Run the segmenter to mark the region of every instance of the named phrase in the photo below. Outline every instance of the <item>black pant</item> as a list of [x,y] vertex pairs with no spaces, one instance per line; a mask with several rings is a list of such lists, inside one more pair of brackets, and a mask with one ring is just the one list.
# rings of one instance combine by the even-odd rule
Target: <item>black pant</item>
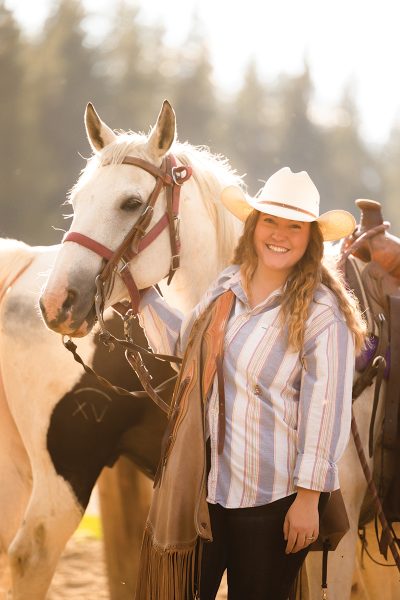
[[[249,508],[227,509],[219,505],[209,504],[213,542],[204,544],[200,585],[200,600],[214,600],[220,584],[223,573],[227,568],[228,588],[228,600],[287,600],[293,582],[309,550],[308,547],[293,554],[285,554],[286,543],[283,536],[283,525],[286,513],[297,495],[293,494],[287,497],[263,506]],[[329,495],[321,493],[320,510],[324,507]]]

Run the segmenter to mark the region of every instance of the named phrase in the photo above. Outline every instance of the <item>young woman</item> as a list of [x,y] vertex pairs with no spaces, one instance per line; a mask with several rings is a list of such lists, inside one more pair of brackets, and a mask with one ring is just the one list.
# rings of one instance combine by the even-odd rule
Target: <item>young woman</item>
[[318,537],[320,512],[330,492],[339,487],[337,464],[349,438],[354,351],[362,346],[366,329],[354,298],[346,290],[338,274],[323,262],[323,240],[336,240],[351,233],[356,223],[347,211],[331,211],[319,216],[319,193],[306,172],[293,173],[287,166],[270,177],[256,198],[246,197],[238,187],[225,188],[221,198],[227,208],[246,223],[232,262],[185,321],[152,290],[143,295],[141,317],[151,345],[159,352],[178,352],[184,357],[174,396],[171,417],[143,544],[138,600],[187,600],[193,597],[209,600],[215,598],[223,572],[227,569],[229,600],[285,600],[311,543]]

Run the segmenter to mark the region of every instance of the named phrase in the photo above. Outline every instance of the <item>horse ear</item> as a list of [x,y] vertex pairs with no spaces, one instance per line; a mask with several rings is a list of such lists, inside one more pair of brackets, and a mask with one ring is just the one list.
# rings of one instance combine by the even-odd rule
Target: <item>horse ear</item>
[[176,133],[176,122],[175,113],[170,103],[165,99],[155,125],[149,134],[148,145],[150,153],[156,158],[160,158],[164,156],[170,148],[175,139]]
[[87,104],[84,118],[87,136],[90,144],[92,148],[95,152],[100,150],[115,140],[117,136],[100,118],[91,102]]

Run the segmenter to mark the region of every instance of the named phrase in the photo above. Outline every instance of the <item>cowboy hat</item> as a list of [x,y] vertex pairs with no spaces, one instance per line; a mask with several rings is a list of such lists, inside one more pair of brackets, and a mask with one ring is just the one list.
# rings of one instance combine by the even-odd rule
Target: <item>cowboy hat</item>
[[247,216],[254,210],[287,219],[308,222],[317,221],[320,227],[324,241],[334,241],[351,234],[356,226],[356,222],[352,214],[344,210],[332,210],[319,215],[319,204],[320,198],[318,190],[306,171],[295,173],[287,166],[272,174],[255,198],[251,197],[244,193],[242,189],[236,186],[228,186],[222,190],[221,200],[226,208],[242,221],[246,220]]

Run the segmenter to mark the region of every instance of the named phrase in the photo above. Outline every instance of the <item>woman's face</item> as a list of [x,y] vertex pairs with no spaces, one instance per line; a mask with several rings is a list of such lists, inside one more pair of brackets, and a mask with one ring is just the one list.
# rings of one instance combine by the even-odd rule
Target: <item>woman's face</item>
[[260,213],[258,218],[253,237],[255,250],[258,258],[258,267],[268,272],[280,272],[285,279],[288,276],[296,263],[303,257],[309,242],[311,226],[310,222],[295,221],[263,213]]

